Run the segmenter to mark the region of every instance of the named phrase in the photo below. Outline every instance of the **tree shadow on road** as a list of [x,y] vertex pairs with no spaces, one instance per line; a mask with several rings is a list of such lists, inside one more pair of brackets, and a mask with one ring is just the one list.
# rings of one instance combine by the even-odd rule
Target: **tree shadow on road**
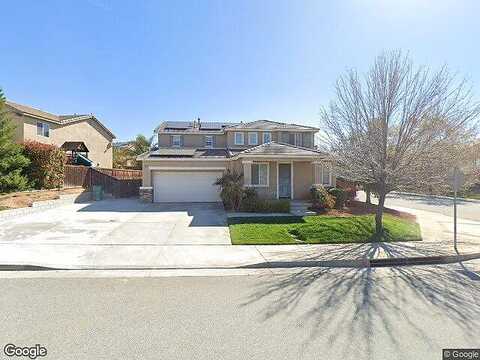
[[[385,269],[365,268],[305,268],[286,272],[265,278],[251,293],[243,306],[258,302],[264,305],[260,317],[262,321],[268,321],[278,317],[295,317],[295,322],[301,324],[305,331],[306,337],[302,340],[304,349],[316,341],[318,337],[327,338],[331,348],[337,349],[338,358],[351,358],[352,354],[359,351],[359,337],[361,340],[361,347],[367,358],[372,359],[375,353],[375,335],[379,333],[386,334],[386,343],[382,345],[391,349],[396,355],[406,348],[406,333],[429,348],[445,348],[449,344],[437,344],[436,331],[420,319],[433,319],[439,316],[445,319],[445,327],[452,326],[466,338],[477,336],[480,323],[480,275],[470,270],[467,262],[466,265],[399,267]],[[374,244],[369,251],[377,251]],[[364,252],[365,248],[355,249]],[[345,338],[353,340],[346,343]]]

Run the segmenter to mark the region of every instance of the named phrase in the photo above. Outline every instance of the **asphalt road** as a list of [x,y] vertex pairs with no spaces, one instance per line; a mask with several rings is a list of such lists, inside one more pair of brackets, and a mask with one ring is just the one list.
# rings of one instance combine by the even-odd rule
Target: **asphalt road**
[[[386,202],[386,206],[395,207],[395,206],[400,207],[422,210],[441,214],[453,217],[453,200],[450,199],[438,198],[427,196],[416,196],[392,193],[388,195]],[[480,201],[473,201],[466,199],[458,199],[458,217],[469,220],[480,221]],[[359,199],[363,201],[365,197],[363,192],[359,192]],[[375,202],[376,198],[372,200]]]
[[[291,270],[275,274],[240,276],[202,277],[93,278],[0,279],[2,294],[0,298],[0,329],[1,349],[7,342],[22,346],[40,344],[48,349],[47,359],[260,359],[360,359],[441,359],[441,349],[449,347],[480,348],[480,263],[465,263],[466,268],[458,266],[408,267],[393,269],[319,269]],[[0,359],[6,359],[2,352]]]

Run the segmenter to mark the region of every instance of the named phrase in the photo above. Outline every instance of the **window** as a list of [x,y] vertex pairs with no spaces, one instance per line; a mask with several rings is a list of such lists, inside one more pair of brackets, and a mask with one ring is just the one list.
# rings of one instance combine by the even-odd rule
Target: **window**
[[182,142],[181,135],[172,135],[172,146],[175,147],[180,147]]
[[330,185],[330,168],[326,166],[322,166],[322,184],[325,185]]
[[269,132],[264,132],[263,135],[263,143],[266,143],[271,142],[271,133]]
[[206,135],[205,138],[205,146],[208,148],[212,148],[214,145],[214,140],[212,135]]
[[294,145],[298,146],[302,146],[303,144],[302,137],[302,133],[295,133],[294,138]]
[[49,137],[49,124],[44,123],[40,122],[37,122],[37,135],[43,136],[45,137]]
[[251,184],[254,186],[268,186],[268,179],[269,173],[268,164],[266,163],[253,163],[251,166]]
[[256,132],[250,132],[248,135],[248,141],[249,145],[258,145],[258,133]]
[[244,134],[239,132],[236,132],[234,135],[234,144],[237,145],[244,145]]

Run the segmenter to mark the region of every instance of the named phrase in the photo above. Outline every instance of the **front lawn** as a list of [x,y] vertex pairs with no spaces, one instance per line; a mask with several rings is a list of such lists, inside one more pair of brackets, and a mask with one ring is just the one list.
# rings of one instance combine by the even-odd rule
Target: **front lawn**
[[232,244],[239,245],[274,244],[291,244],[308,243],[312,244],[327,243],[357,243],[379,241],[391,242],[398,241],[421,241],[421,234],[419,225],[413,220],[403,218],[389,214],[384,214],[384,220],[385,234],[379,239],[374,237],[375,222],[373,215],[365,215],[342,217],[325,216],[287,217],[229,218],[229,226]]

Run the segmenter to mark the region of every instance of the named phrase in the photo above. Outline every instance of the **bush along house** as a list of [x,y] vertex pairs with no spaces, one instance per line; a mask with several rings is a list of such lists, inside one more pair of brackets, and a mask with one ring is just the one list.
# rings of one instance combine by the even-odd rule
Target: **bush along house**
[[143,200],[157,202],[220,202],[220,188],[213,183],[228,169],[243,175],[243,186],[254,188],[261,199],[287,199],[304,200],[310,197],[309,191],[312,185],[334,186],[336,181],[330,165],[328,154],[314,148],[314,135],[319,129],[314,127],[263,120],[241,123],[202,122],[198,120],[190,122],[166,121],[155,130],[158,135],[158,145],[147,153],[140,155],[137,159],[142,162],[143,178],[143,185],[140,191]]

